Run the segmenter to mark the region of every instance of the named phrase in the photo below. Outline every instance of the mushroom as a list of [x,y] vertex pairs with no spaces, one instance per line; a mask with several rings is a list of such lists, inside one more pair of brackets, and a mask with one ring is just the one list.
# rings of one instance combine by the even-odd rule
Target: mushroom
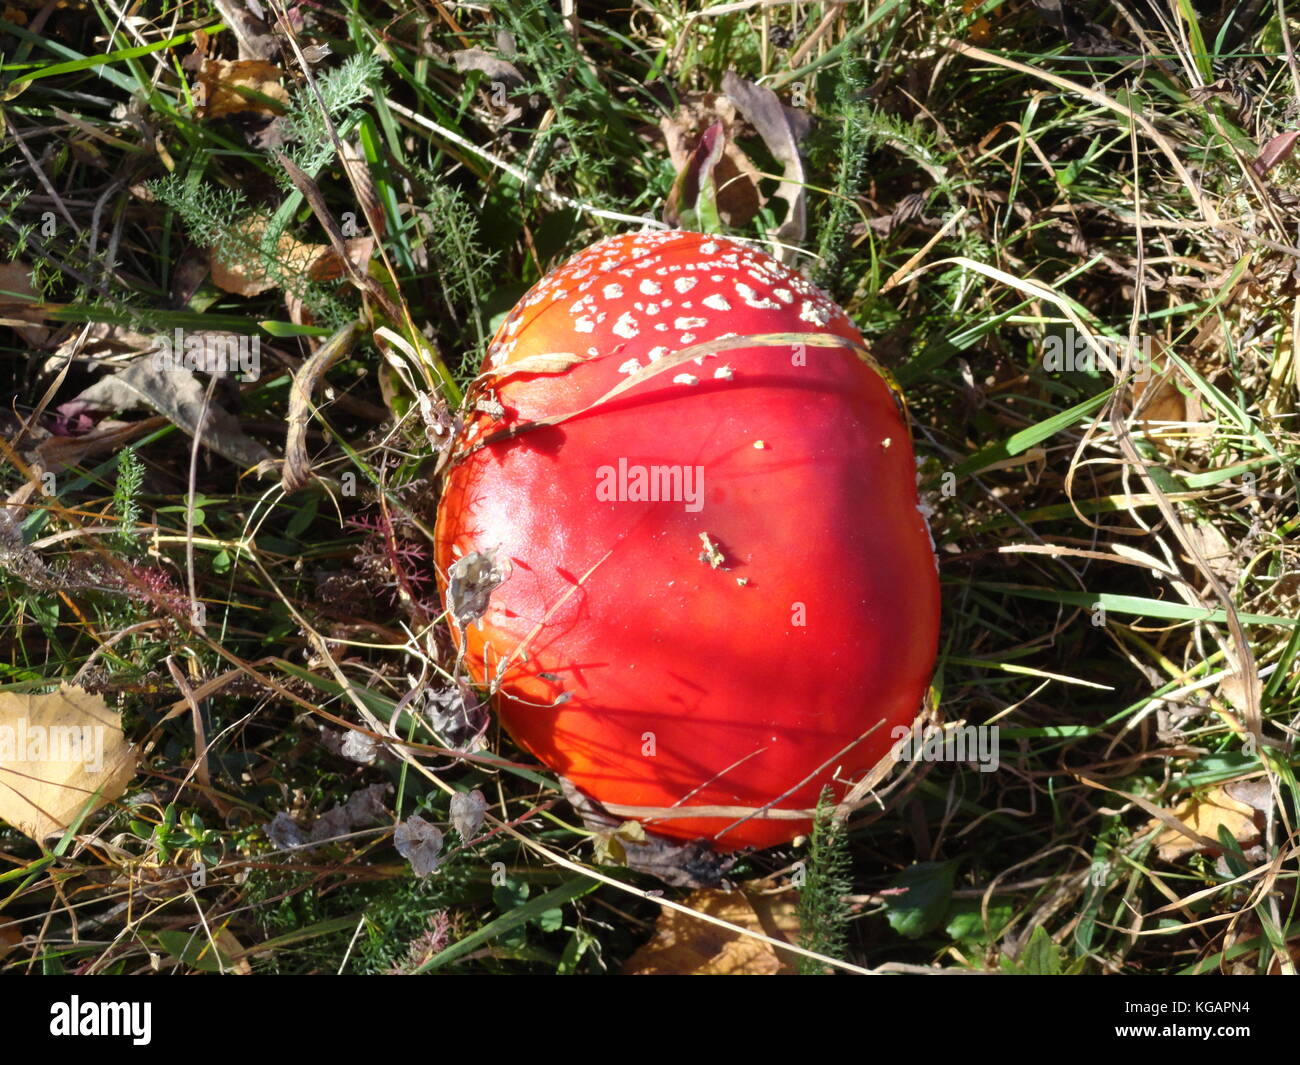
[[453,634],[474,682],[492,689],[501,723],[524,749],[616,815],[641,820],[652,832],[686,841],[704,837],[716,851],[780,844],[810,830],[808,814],[826,784],[842,795],[845,783],[881,760],[920,707],[936,655],[939,603],[936,558],[916,493],[914,458],[900,410],[848,317],[823,291],[763,252],[731,238],[663,230],[603,239],[546,276],[511,311],[490,345],[476,387],[492,399],[471,411],[456,443],[436,524],[436,562],[444,596],[452,568],[490,553],[500,568],[476,618],[449,610]]

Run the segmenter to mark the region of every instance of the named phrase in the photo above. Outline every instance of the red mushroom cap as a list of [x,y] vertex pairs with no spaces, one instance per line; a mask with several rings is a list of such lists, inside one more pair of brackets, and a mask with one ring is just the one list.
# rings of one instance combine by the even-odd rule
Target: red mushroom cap
[[[618,815],[638,817],[657,833],[682,839],[708,838],[717,850],[778,844],[806,831],[820,792],[872,767],[896,741],[895,727],[913,722],[934,666],[939,614],[936,562],[926,522],[917,505],[915,462],[906,426],[884,379],[863,356],[862,337],[841,309],[806,279],[760,251],[728,238],[669,230],[603,239],[545,277],[513,309],[487,351],[484,367],[491,400],[467,419],[445,487],[436,528],[438,577],[445,594],[452,564],[472,553],[492,554],[507,573],[478,621],[453,629],[475,682],[495,687],[500,720],[522,747]],[[717,338],[785,333],[844,338],[844,346],[745,346],[672,363],[674,352]],[[605,402],[595,402],[657,362],[669,365]],[[530,363],[527,372],[510,372],[524,360],[559,352],[578,357]],[[508,435],[527,422],[562,417],[556,424]],[[671,815],[698,807],[728,808],[685,817]],[[677,808],[655,817],[644,808]]]

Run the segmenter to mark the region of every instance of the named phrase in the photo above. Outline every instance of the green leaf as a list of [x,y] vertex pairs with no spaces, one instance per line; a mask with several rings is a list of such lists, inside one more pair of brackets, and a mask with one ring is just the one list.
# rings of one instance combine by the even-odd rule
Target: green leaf
[[271,336],[279,338],[288,338],[300,336],[331,336],[334,330],[324,327],[301,325],[271,320],[263,320],[258,322],[259,326]]
[[1019,959],[1019,970],[1029,975],[1062,975],[1060,949],[1041,925],[1034,930]]
[[931,931],[939,925],[947,912],[951,902],[956,861],[917,863],[905,870],[896,878],[890,887],[906,889],[902,894],[888,896],[885,903],[890,925],[897,932],[909,938],[916,938]]
[[1014,907],[1008,902],[991,901],[988,906],[986,923],[981,898],[955,899],[946,915],[945,934],[955,940],[986,942],[998,935],[1011,920],[1014,914]]

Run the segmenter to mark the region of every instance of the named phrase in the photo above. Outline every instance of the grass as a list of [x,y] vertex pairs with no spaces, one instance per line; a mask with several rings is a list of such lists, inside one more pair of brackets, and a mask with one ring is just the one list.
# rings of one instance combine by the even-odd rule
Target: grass
[[[298,8],[294,42],[266,53],[287,72],[276,144],[266,88],[245,88],[253,116],[204,117],[195,102],[197,56],[236,59],[236,36],[205,2],[158,5],[141,21],[96,0],[57,9],[20,4],[5,13],[0,261],[28,264],[41,308],[20,334],[3,291],[4,479],[2,689],[36,693],[67,680],[104,695],[146,757],[131,789],[48,851],[0,827],[0,966],[6,971],[615,972],[685,893],[593,858],[592,840],[546,775],[490,727],[480,748],[449,755],[446,706],[403,701],[413,688],[447,690],[449,656],[429,563],[436,445],[495,325],[529,285],[573,252],[662,209],[676,176],[655,130],[661,119],[735,70],[802,104],[815,120],[803,146],[808,223],[797,260],[841,301],[906,394],[941,563],[944,626],[933,692],[937,720],[1002,728],[1000,771],[944,761],[902,766],[836,842],[752,854],[729,874],[760,890],[781,890],[804,861],[837,896],[804,903],[804,915],[840,967],[1116,973],[1295,972],[1300,624],[1295,223],[1300,174],[1292,160],[1256,163],[1300,108],[1299,22],[1264,4],[1246,24],[1176,3],[1074,5],[1079,22],[1063,32],[1028,4],[693,5],[656,0],[624,8],[581,5],[576,23],[540,2],[462,7],[370,1]],[[292,492],[146,409],[94,448],[51,433],[64,404],[149,336],[174,329],[232,331],[261,341],[257,379],[209,391],[250,442],[281,453],[289,422],[314,477]],[[1158,814],[1247,784],[1260,799],[1258,838],[1161,857]],[[479,789],[490,817],[467,841],[447,828],[440,868],[422,880],[393,846],[395,820],[450,824],[450,797]],[[375,236],[373,256],[314,277],[281,241],[315,248]],[[217,288],[208,272],[207,245],[276,286],[242,296]],[[349,821],[329,812],[378,785],[384,818]],[[310,395],[294,395],[294,373],[333,335]],[[267,828],[283,812],[320,841],[295,849]],[[755,137],[743,138],[770,195],[782,169]],[[339,753],[347,731],[386,739],[368,762]],[[461,69],[454,54],[477,47],[516,71]],[[782,222],[778,204],[740,230],[762,240]]]

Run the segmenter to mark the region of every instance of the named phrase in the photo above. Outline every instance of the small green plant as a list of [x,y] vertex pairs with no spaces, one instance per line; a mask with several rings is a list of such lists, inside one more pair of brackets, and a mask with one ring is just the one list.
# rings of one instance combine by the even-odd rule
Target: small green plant
[[[834,817],[835,804],[830,789],[825,789],[819,798],[799,902],[800,946],[833,958],[842,959],[847,949],[847,932],[851,913],[846,897],[852,888],[851,859],[847,836],[841,822]],[[799,965],[801,975],[827,975],[831,970],[817,960],[801,955]]]
[[140,518],[139,495],[143,483],[144,467],[134,446],[123,451],[119,459],[113,498],[113,508],[119,519],[119,526],[115,540],[121,549],[132,554],[138,553],[139,547],[135,538],[136,528]]

